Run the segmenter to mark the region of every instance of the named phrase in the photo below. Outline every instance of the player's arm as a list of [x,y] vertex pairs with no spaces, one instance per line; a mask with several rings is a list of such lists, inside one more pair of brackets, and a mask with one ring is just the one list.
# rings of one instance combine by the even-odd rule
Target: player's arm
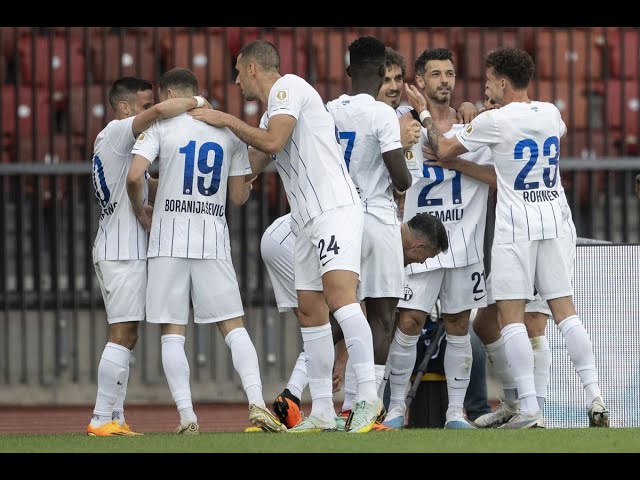
[[147,179],[148,187],[148,203],[152,205],[155,203],[155,199],[158,186],[159,180],[150,176],[149,175]]
[[193,96],[185,98],[172,98],[158,103],[140,113],[134,117],[132,128],[134,136],[137,138],[139,134],[146,130],[157,120],[172,117],[188,111],[199,106],[205,106],[206,100],[200,96]]
[[[248,200],[252,186],[252,180],[256,177],[252,177],[249,175],[239,175],[237,176],[229,176],[228,181],[228,186],[229,198],[232,203],[237,206],[241,206]],[[247,176],[250,178],[247,180]]]
[[390,175],[394,187],[397,191],[402,192],[406,191],[412,184],[412,176],[407,166],[405,159],[404,150],[401,148],[392,150],[382,153],[383,160]]
[[473,103],[469,102],[463,102],[460,106],[456,112],[456,115],[458,123],[467,124],[469,123],[480,113],[478,109]]
[[406,113],[401,117],[399,119],[401,135],[401,141],[404,151],[408,150],[412,148],[414,144],[419,143],[421,128],[420,122],[414,119],[410,113]]
[[285,114],[272,115],[269,119],[268,129],[260,128],[251,126],[233,115],[217,110],[197,108],[189,112],[190,115],[197,119],[218,127],[227,127],[243,141],[247,144],[270,155],[274,155],[281,151],[290,137],[297,122],[296,118],[291,115]]
[[456,157],[446,162],[442,162],[430,153],[432,152],[426,145],[423,149],[423,154],[425,158],[425,165],[434,167],[438,166],[444,168],[453,169],[467,176],[487,184],[493,188],[497,188],[497,176],[493,165],[479,164],[474,162]]
[[257,149],[253,147],[249,146],[248,151],[249,160],[251,167],[253,177],[259,174],[268,166],[271,161],[270,155]]
[[144,186],[145,174],[150,164],[148,159],[138,154],[134,154],[132,159],[127,178],[127,192],[133,209],[136,216],[146,230],[150,232],[151,224],[151,217],[149,209],[145,207]]

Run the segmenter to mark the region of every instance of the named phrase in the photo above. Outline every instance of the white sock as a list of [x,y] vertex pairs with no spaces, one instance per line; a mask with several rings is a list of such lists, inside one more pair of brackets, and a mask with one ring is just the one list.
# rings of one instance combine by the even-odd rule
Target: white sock
[[345,343],[349,356],[353,359],[355,371],[358,383],[356,397],[358,401],[364,400],[368,403],[374,403],[378,400],[375,376],[373,346],[371,329],[362,311],[360,304],[356,303],[342,307],[333,313],[343,332]]
[[250,405],[254,404],[261,407],[266,407],[262,393],[262,384],[261,380],[257,353],[248,333],[244,327],[240,327],[232,330],[225,336],[225,342],[231,351],[233,364],[236,371],[239,375]]
[[122,426],[126,423],[124,412],[124,401],[126,397],[129,376],[130,368],[130,358],[127,364],[126,372],[124,378],[121,382],[120,390],[115,404],[113,410],[112,416],[112,420],[116,420],[118,424]]
[[344,388],[344,399],[343,404],[341,410],[342,412],[349,411],[352,409],[356,394],[357,388],[357,380],[355,371],[353,367],[353,362],[349,356],[346,363],[345,371]]
[[470,335],[456,336],[446,334],[447,345],[444,358],[444,365],[449,403],[446,415],[447,420],[462,416],[464,400],[470,380],[470,375],[472,363],[472,353]]
[[488,360],[492,366],[494,373],[502,385],[505,397],[505,401],[510,405],[513,405],[517,400],[517,391],[514,377],[509,367],[504,346],[504,340],[501,335],[498,340],[490,344],[484,345]]
[[378,398],[383,399],[382,395],[380,395],[379,391],[382,384],[384,378],[386,365],[382,365],[374,364],[374,371],[376,383],[376,390],[378,397]]
[[322,326],[312,327],[302,327],[301,329],[305,352],[308,358],[306,365],[310,392],[312,400],[312,408],[311,415],[320,420],[329,421],[336,417],[333,403],[332,372],[335,354],[331,330],[331,325],[328,323]]
[[163,369],[173,398],[180,416],[181,425],[186,425],[191,422],[197,422],[197,418],[193,409],[189,379],[190,375],[190,369],[184,348],[185,340],[184,336],[175,334],[161,335],[161,353]]
[[542,336],[531,338],[530,341],[532,346],[534,357],[534,378],[537,400],[540,411],[543,411],[550,377],[551,355],[549,344],[546,336],[542,335]]
[[417,351],[416,345],[419,339],[419,335],[412,336],[404,333],[397,328],[390,346],[388,364],[389,362],[389,370],[388,379],[390,386],[390,397],[389,412],[393,409],[406,410],[406,393],[411,374],[415,366]]
[[285,388],[287,389],[300,400],[303,392],[308,383],[308,379],[306,367],[307,356],[305,352],[302,351],[296,361],[290,378]]
[[533,352],[524,323],[513,323],[505,326],[501,331],[504,342],[505,353],[517,387],[520,404],[519,408],[521,413],[527,416],[532,416],[538,414],[539,410],[535,394],[535,387],[533,371]]
[[565,319],[557,325],[564,337],[566,348],[570,358],[580,378],[585,389],[587,407],[590,407],[593,400],[597,397],[601,397],[601,393],[596,370],[592,344],[587,332],[577,315],[575,315]]
[[130,350],[123,346],[109,341],[104,348],[98,368],[98,384],[96,401],[91,421],[91,425],[96,427],[112,421],[113,410],[119,394],[121,390],[121,386],[125,384],[125,378],[128,372],[129,360],[131,354]]

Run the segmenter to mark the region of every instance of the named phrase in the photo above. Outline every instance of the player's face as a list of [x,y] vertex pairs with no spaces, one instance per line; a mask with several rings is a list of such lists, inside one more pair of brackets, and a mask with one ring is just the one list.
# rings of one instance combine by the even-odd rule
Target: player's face
[[425,95],[435,103],[449,105],[453,91],[455,87],[455,71],[451,60],[429,60],[426,65],[426,70],[423,79],[425,83]]
[[152,90],[137,91],[135,103],[131,106],[133,111],[133,115],[137,115],[145,110],[151,108],[154,104],[154,98]]
[[433,258],[437,256],[440,252],[438,249],[423,242],[419,242],[414,244],[414,246],[404,253],[406,258],[411,263],[421,263],[425,262],[429,258]]
[[503,78],[499,78],[494,74],[493,67],[489,67],[486,72],[485,96],[491,103],[499,105],[503,104],[504,92],[506,82]]
[[399,106],[403,89],[404,81],[401,68],[395,64],[390,67],[385,69],[385,73],[382,85],[377,96],[377,100],[381,101],[395,109]]
[[252,88],[255,82],[251,75],[249,73],[249,62],[242,62],[242,54],[240,54],[237,59],[235,67],[238,73],[236,79],[235,83],[241,87],[242,93],[246,100],[250,101],[253,100],[257,100],[257,97],[255,93]]

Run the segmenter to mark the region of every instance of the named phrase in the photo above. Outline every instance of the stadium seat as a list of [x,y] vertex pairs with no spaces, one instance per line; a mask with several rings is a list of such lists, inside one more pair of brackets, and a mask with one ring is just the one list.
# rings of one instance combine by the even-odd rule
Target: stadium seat
[[604,40],[601,29],[576,28],[571,30],[551,29],[542,29],[538,31],[535,40],[535,46],[536,78],[548,80],[579,81],[602,79],[603,63],[602,58]]
[[638,30],[621,30],[610,27],[606,29],[605,39],[609,62],[608,63],[610,77],[621,79],[639,79],[639,72],[638,60],[640,53],[639,33]]
[[326,103],[337,98],[341,95],[349,92],[348,82],[346,86],[330,82],[317,82],[312,86],[317,90],[321,97],[324,102]]
[[471,102],[479,108],[483,107],[484,103],[484,83],[478,80],[470,80],[460,77],[456,77],[455,89],[454,90],[451,102],[451,106],[457,109],[462,102]]
[[461,34],[462,44],[462,49],[460,58],[454,58],[457,76],[475,80],[485,80],[484,58],[486,54],[498,47],[522,47],[520,36],[517,32],[511,31],[506,32],[475,28],[465,29]]
[[353,31],[339,31],[328,28],[313,27],[312,30],[312,41],[314,57],[313,65],[315,70],[315,76],[311,76],[318,82],[331,82],[337,84],[344,84],[347,78],[346,70],[348,53],[348,45],[359,36]]
[[225,49],[223,35],[219,33],[187,33],[179,34],[174,37],[164,37],[162,45],[164,64],[166,70],[176,67],[187,68],[193,71],[198,78],[200,88],[205,87],[214,83],[224,83],[232,78],[232,70],[231,57]]
[[126,75],[137,76],[153,82],[159,70],[159,55],[154,54],[153,39],[144,35],[132,34],[117,34],[111,33],[107,34],[103,32],[91,37],[91,67],[95,83],[109,85],[118,78]]
[[19,37],[18,43],[19,67],[21,74],[21,81],[23,85],[35,85],[49,89],[62,98],[67,89],[74,85],[83,84],[85,80],[85,60],[83,43],[80,38],[72,37],[67,37],[63,35],[47,36],[36,36],[28,35]]
[[640,80],[628,80],[624,81],[615,79],[610,79],[605,84],[605,95],[604,99],[606,114],[606,126],[613,131],[618,131],[623,139],[624,150],[626,153],[630,149],[637,150],[640,136],[639,128],[640,124],[639,120],[640,100]]
[[[288,73],[292,73],[308,80],[309,74],[308,60],[310,52],[308,46],[306,35],[302,32],[290,30],[277,29],[277,32],[266,32],[259,37],[274,44],[280,53],[280,73],[283,75]],[[299,30],[306,30],[302,26]]]
[[51,107],[49,92],[43,88],[35,89],[35,96],[31,87],[24,86],[16,87],[12,85],[2,85],[2,91],[0,107],[2,111],[2,121],[0,128],[6,140],[30,135],[35,131],[40,135],[46,135],[52,130]]
[[23,138],[18,142],[16,150],[16,159],[18,162],[37,163],[63,163],[84,161],[89,159],[83,157],[82,147],[84,146],[83,138],[73,135],[68,138],[66,134],[54,134],[51,138],[48,136],[39,136],[35,137],[35,144],[32,137]]
[[85,137],[87,142],[93,145],[96,136],[105,125],[113,119],[113,110],[108,101],[108,89],[99,85],[93,85],[86,87],[75,87],[70,90],[70,110],[65,112],[67,115],[67,123],[72,134]]
[[563,119],[569,130],[581,129],[585,129],[589,126],[590,118],[589,102],[587,92],[587,84],[583,81],[577,81],[570,83],[565,80],[552,81],[550,80],[538,80],[531,83],[528,92],[531,99],[553,103],[560,110]]

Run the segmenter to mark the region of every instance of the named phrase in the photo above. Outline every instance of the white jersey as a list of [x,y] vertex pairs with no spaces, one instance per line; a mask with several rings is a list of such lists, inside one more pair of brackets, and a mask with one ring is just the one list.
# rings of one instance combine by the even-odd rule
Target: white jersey
[[[92,178],[96,196],[101,204],[101,212],[98,231],[94,242],[92,255],[94,264],[100,261],[146,259],[147,241],[147,234],[135,215],[126,190],[126,180],[132,157],[131,151],[135,141],[132,127],[134,116],[119,120],[112,120],[98,135],[94,144]],[[145,180],[145,202],[147,194],[147,185]]]
[[[422,160],[418,161],[414,154],[414,147],[405,151],[405,159],[408,169],[411,174],[412,178],[412,184],[419,180],[423,178],[422,168]],[[407,113],[411,112],[415,109],[407,105],[401,105],[395,110],[398,118],[399,119]],[[422,154],[419,158],[422,159]]]
[[195,119],[184,113],[174,117],[158,121],[138,137],[132,153],[141,155],[152,162],[159,157],[159,183],[154,206],[152,226],[149,239],[148,257],[172,257],[231,260],[229,234],[225,213],[228,177],[251,174],[246,145],[227,128],[217,128]]
[[494,158],[498,185],[496,213],[495,240],[497,244],[513,243],[561,237],[565,235],[563,226],[569,213],[560,200],[558,163],[560,139],[567,129],[558,110],[552,103],[533,101],[529,103],[513,102],[501,108],[488,111],[478,116],[464,129],[457,133],[457,139],[470,151],[475,151],[484,146],[490,146]]
[[[450,247],[446,253],[441,253],[421,264],[411,264],[407,270],[412,273],[443,268],[456,268],[474,264],[483,260],[483,247],[486,222],[487,200],[489,185],[452,169],[424,165],[424,159],[422,152],[426,130],[424,129],[419,142],[412,147],[413,154],[417,164],[422,165],[421,176],[406,193],[404,212],[404,222],[408,221],[417,213],[426,212],[439,218],[446,228]],[[484,165],[489,165],[494,163],[489,148],[483,148],[475,152],[462,155],[461,159]],[[455,124],[445,135],[449,139],[466,126],[461,124]]]
[[274,159],[288,197],[292,215],[292,230],[297,234],[309,220],[328,210],[341,206],[361,203],[354,185],[344,164],[342,152],[337,136],[334,119],[327,110],[318,92],[303,79],[295,75],[289,74],[278,79],[272,87],[269,95],[267,112],[263,119],[262,125],[266,127],[269,118],[276,115],[285,114],[293,116],[297,121],[291,137]]
[[362,201],[365,212],[372,214],[385,224],[397,224],[396,203],[393,196],[393,187],[390,174],[383,160],[382,153],[402,148],[399,122],[393,108],[367,94],[359,94],[354,96],[342,95],[338,98],[327,103],[327,108],[334,118],[342,146],[345,163]]

